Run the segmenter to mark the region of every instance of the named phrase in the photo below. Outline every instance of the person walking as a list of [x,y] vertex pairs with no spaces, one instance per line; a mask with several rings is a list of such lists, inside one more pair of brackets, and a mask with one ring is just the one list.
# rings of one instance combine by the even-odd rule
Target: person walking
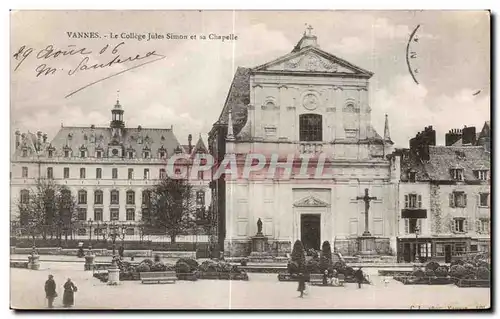
[[56,284],[53,278],[53,275],[49,274],[48,279],[45,283],[45,290],[46,296],[48,303],[48,308],[53,308],[53,304],[54,300],[57,296],[56,289]]
[[303,272],[299,273],[298,282],[298,287],[297,291],[301,292],[300,293],[300,298],[303,298],[305,287],[305,277]]
[[360,267],[355,273],[354,275],[358,284],[358,288],[362,288],[362,284],[364,280],[364,275],[362,269],[362,267]]
[[69,277],[64,285],[63,304],[66,308],[70,307],[74,305],[74,294],[77,290],[77,288],[71,280]]

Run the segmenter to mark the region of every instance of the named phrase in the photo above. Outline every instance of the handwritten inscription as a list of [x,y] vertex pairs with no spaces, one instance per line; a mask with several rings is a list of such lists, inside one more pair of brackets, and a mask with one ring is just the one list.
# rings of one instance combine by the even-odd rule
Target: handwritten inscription
[[[72,77],[76,74],[89,71],[109,68],[115,65],[127,65],[126,69],[119,72],[93,82],[81,88],[70,93],[65,97],[68,97],[81,90],[94,84],[139,67],[165,58],[165,56],[158,54],[155,50],[144,53],[132,55],[122,55],[120,51],[126,43],[121,42],[113,46],[107,44],[95,53],[92,50],[85,47],[78,47],[75,45],[68,45],[67,48],[60,49],[51,44],[39,50],[23,45],[13,54],[13,58],[17,63],[14,68],[14,72],[18,71],[28,58],[32,57],[41,62],[34,70],[35,77],[43,77],[56,75],[62,73]],[[58,62],[66,57],[77,57],[78,62],[66,69],[58,67]],[[95,56],[105,60],[107,62],[95,62]]]

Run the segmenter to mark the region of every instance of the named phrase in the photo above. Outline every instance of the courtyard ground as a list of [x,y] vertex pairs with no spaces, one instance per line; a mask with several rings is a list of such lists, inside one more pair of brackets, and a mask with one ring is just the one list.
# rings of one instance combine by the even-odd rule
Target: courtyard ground
[[355,284],[348,284],[344,287],[308,287],[308,294],[303,298],[298,298],[297,282],[279,282],[276,274],[261,274],[249,273],[250,281],[199,280],[195,282],[178,281],[174,284],[161,284],[145,285],[137,281],[121,282],[119,286],[109,286],[92,277],[92,272],[84,272],[78,263],[51,263],[45,262],[39,271],[11,268],[11,307],[23,309],[45,309],[46,303],[43,286],[48,274],[53,274],[57,283],[59,296],[55,302],[55,307],[62,308],[62,285],[69,276],[79,288],[75,296],[75,309],[273,309],[373,309],[377,308],[392,309],[423,309],[488,308],[490,304],[490,288],[460,288],[453,285],[405,285],[391,279],[387,286],[377,274],[377,269],[367,269],[373,284],[364,286],[359,290]]

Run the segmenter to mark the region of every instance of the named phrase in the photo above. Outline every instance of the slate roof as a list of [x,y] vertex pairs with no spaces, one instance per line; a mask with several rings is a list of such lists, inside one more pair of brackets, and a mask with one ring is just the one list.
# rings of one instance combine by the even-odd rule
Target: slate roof
[[82,147],[87,149],[89,154],[94,154],[95,150],[99,148],[105,151],[103,155],[106,156],[106,151],[109,145],[113,143],[122,144],[125,150],[134,150],[138,156],[135,157],[140,157],[144,149],[149,149],[153,158],[157,156],[159,149],[165,149],[168,156],[172,155],[180,145],[172,130],[170,129],[144,128],[127,128],[123,129],[123,135],[117,142],[113,142],[112,129],[108,127],[62,127],[53,139],[49,146],[54,148],[54,156],[62,156],[66,148],[73,150],[73,156],[79,156],[78,152]]
[[[416,181],[453,181],[450,170],[457,168],[463,169],[465,181],[478,181],[474,175],[474,170],[479,170],[481,169],[490,170],[491,161],[489,153],[485,151],[484,147],[468,146],[461,147],[451,146],[429,146],[429,161],[422,161],[415,156],[409,156],[407,160],[403,161],[401,166],[402,180],[407,180],[409,171],[416,172]],[[409,152],[409,150],[404,151]]]

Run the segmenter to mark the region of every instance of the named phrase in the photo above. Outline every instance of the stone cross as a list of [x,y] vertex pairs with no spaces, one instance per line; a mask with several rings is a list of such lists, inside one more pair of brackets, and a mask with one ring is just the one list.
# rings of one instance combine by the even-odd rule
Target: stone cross
[[371,236],[370,231],[369,233],[368,220],[369,220],[368,215],[370,206],[370,202],[371,200],[375,200],[378,198],[376,197],[370,197],[368,191],[369,193],[368,188],[365,188],[365,192],[364,196],[359,196],[355,198],[358,200],[363,200],[365,203],[365,231],[363,232],[363,236]]
[[307,25],[309,26],[306,28],[308,31],[308,36],[311,36],[311,32],[313,28],[311,25]]

